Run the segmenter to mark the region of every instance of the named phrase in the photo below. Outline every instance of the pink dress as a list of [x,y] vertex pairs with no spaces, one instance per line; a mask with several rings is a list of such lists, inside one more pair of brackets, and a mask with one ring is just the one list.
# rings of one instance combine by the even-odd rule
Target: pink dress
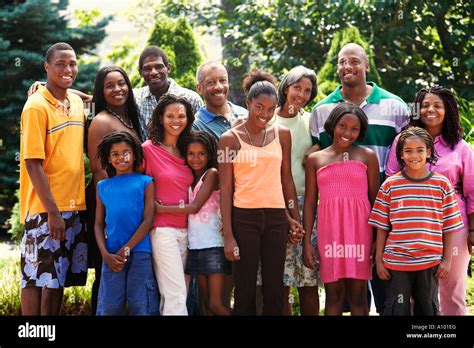
[[371,208],[368,196],[367,166],[362,162],[354,160],[332,163],[319,169],[316,174],[319,193],[317,233],[320,264],[320,275],[322,283],[330,283],[343,278],[370,280],[372,273],[371,261],[372,229],[368,224]]

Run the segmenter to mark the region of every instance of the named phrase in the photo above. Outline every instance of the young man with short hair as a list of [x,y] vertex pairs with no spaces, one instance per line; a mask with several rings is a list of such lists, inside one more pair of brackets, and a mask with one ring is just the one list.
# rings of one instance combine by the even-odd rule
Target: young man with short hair
[[21,247],[21,305],[23,315],[58,315],[61,307],[64,287],[66,283],[66,273],[71,272],[76,274],[87,272],[87,248],[85,232],[79,211],[85,210],[85,178],[83,154],[84,150],[83,144],[85,120],[82,99],[68,91],[78,74],[76,55],[72,47],[66,43],[56,43],[48,49],[44,66],[47,73],[47,81],[45,86],[39,86],[38,91],[27,100],[21,116],[20,135],[20,209],[21,221],[26,225]]

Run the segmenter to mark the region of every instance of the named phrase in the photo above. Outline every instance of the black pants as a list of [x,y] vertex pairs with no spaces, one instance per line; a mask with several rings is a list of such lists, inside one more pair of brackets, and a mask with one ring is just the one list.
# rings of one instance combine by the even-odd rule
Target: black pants
[[414,304],[414,315],[421,315],[434,316],[439,314],[438,287],[438,279],[434,277],[438,266],[418,271],[399,271],[389,270],[392,278],[386,282],[386,288],[387,294],[385,306],[384,315],[409,316],[411,313],[410,298],[413,298]]
[[258,265],[260,259],[261,261],[262,273],[263,315],[283,315],[283,278],[288,232],[288,227],[286,215],[284,209],[245,209],[233,207],[232,222],[233,233],[239,248],[240,261],[234,262],[233,268],[235,283],[234,300],[234,315],[256,315],[256,288]]
[[94,227],[95,221],[96,199],[96,192],[93,179],[89,183],[86,188],[87,223],[88,233],[88,268],[95,268],[95,279],[92,287],[91,300],[91,307],[92,315],[95,315],[97,307],[99,287],[100,287],[100,279],[102,267],[102,258],[95,237]]

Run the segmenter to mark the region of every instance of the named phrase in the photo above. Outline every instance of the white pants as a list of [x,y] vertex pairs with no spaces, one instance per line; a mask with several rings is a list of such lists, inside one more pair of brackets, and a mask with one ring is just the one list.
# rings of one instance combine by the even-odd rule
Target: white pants
[[157,280],[161,297],[160,302],[160,311],[161,315],[188,315],[186,306],[187,290],[189,285],[190,277],[184,274],[184,267],[186,262],[188,242],[187,229],[181,229],[166,227],[158,227],[151,231],[150,237],[151,237],[152,254],[154,270]]

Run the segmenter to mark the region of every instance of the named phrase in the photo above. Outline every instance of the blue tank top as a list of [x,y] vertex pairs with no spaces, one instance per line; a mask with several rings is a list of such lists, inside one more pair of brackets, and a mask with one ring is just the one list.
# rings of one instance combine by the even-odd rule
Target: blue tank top
[[[111,178],[98,182],[97,186],[98,194],[105,208],[106,238],[107,250],[112,253],[117,252],[132,236],[143,221],[145,191],[147,187],[153,179],[147,175],[133,174],[115,176]],[[137,244],[131,251],[134,252],[141,251],[151,253],[151,247],[149,235],[148,233],[144,239]]]

